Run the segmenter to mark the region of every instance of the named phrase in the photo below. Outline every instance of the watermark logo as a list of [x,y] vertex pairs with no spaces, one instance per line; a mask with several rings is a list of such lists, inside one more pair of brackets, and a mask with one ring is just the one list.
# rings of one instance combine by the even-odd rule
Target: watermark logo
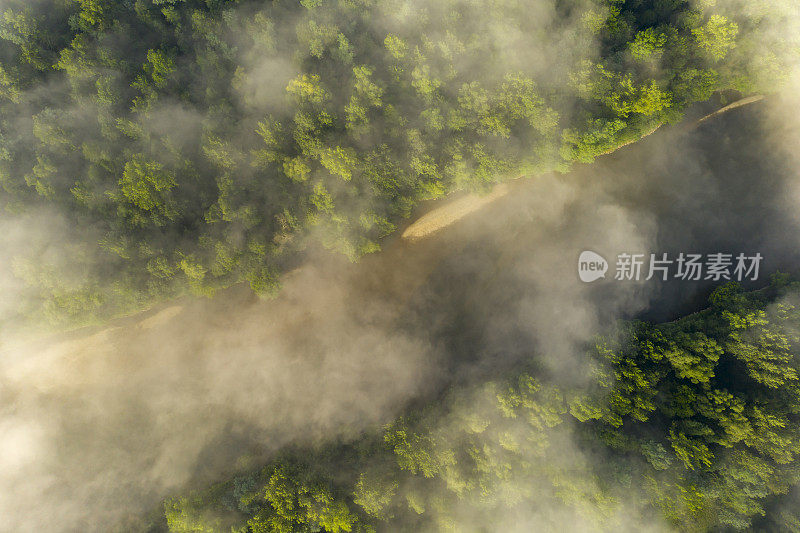
[[582,281],[588,283],[595,281],[601,278],[605,278],[605,273],[608,271],[609,265],[605,258],[598,254],[592,251],[584,251],[579,255],[578,266],[579,276]]
[[[676,256],[670,257],[668,253],[654,254],[619,253],[616,258],[614,281],[647,281],[656,278],[666,281],[670,279],[677,279],[691,281],[707,280],[714,281],[731,281],[758,280],[763,256],[759,253],[748,255],[741,252],[737,255],[725,253],[696,254],[682,252]],[[607,261],[597,253],[590,251],[585,251],[580,254],[578,269],[581,281],[588,283],[604,277],[609,267]]]

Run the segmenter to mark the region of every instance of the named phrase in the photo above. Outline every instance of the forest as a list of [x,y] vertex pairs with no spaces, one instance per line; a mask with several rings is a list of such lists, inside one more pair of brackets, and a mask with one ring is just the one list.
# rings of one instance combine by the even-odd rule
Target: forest
[[163,516],[152,518],[151,531],[196,532],[505,531],[524,531],[526,522],[537,531],[556,531],[566,523],[580,531],[800,531],[800,512],[791,502],[800,478],[800,364],[796,355],[800,342],[800,284],[785,275],[775,275],[767,288],[745,293],[736,282],[721,286],[710,295],[707,309],[668,323],[625,322],[587,348],[586,357],[592,363],[581,386],[564,387],[533,365],[505,378],[473,388],[451,388],[442,401],[406,414],[380,430],[354,442],[286,450],[265,468],[244,473],[202,492],[166,500]]
[[714,98],[723,104],[742,95],[775,91],[787,75],[795,45],[769,34],[766,26],[782,20],[766,5],[741,10],[710,2],[618,0],[531,2],[520,0],[475,1],[279,0],[5,0],[0,7],[0,202],[5,218],[26,231],[3,232],[11,255],[2,266],[2,277],[14,280],[15,308],[2,321],[11,328],[47,324],[59,330],[106,321],[181,295],[206,295],[244,281],[258,294],[270,295],[279,289],[281,274],[301,264],[313,249],[332,250],[354,260],[377,249],[420,203],[461,190],[483,192],[499,181],[569,169],[641,137],[661,124],[677,122],[692,104]]
[[[0,0],[0,345],[25,332],[75,334],[83,326],[109,326],[75,350],[108,342],[103,358],[89,362],[63,347],[0,352],[0,487],[10,493],[34,472],[16,501],[35,501],[46,492],[78,494],[44,510],[47,519],[102,528],[114,509],[95,520],[71,509],[108,506],[104,487],[130,473],[141,493],[120,502],[118,532],[250,533],[618,531],[657,532],[800,531],[800,282],[795,274],[774,274],[764,289],[728,283],[714,288],[702,310],[666,322],[631,319],[640,309],[612,307],[623,319],[582,345],[567,381],[542,362],[552,355],[533,348],[521,359],[494,352],[464,372],[480,378],[448,381],[438,390],[400,395],[389,422],[332,438],[285,439],[259,464],[231,461],[223,477],[215,459],[213,484],[171,482],[167,465],[179,464],[193,482],[218,443],[211,437],[180,463],[181,447],[158,437],[191,434],[176,418],[198,405],[192,430],[228,411],[242,427],[255,419],[243,381],[305,367],[351,350],[386,350],[388,372],[435,353],[436,343],[452,341],[452,352],[469,345],[469,320],[455,310],[433,329],[409,340],[380,328],[413,307],[427,287],[409,282],[403,302],[366,305],[354,326],[347,313],[362,302],[331,289],[313,310],[284,307],[295,321],[272,320],[276,337],[234,338],[245,326],[219,341],[199,334],[225,323],[188,305],[172,307],[177,321],[144,320],[130,328],[151,335],[137,351],[112,341],[110,322],[175,301],[206,301],[235,286],[261,305],[280,294],[283,276],[317,261],[316,288],[336,285],[323,274],[335,257],[362,264],[436,200],[458,193],[489,194],[497,183],[564,175],[662,128],[674,130],[742,98],[779,93],[800,63],[800,45],[776,30],[800,19],[793,1],[716,0]],[[567,317],[547,334],[576,340],[570,319],[592,317],[586,300],[560,280]],[[437,278],[442,288],[425,305],[481,307],[480,289],[460,300],[455,287]],[[105,476],[80,446],[95,439],[107,459],[145,458]],[[514,234],[498,237],[490,269],[514,271]],[[615,228],[650,230],[616,203],[597,201]],[[180,375],[201,351],[199,337],[212,345],[197,374]],[[116,431],[127,423],[153,431],[127,443]],[[521,282],[506,291],[538,289],[545,267]],[[572,190],[554,179],[550,188],[566,206]],[[224,362],[237,349],[244,368],[228,374]],[[291,327],[352,343],[333,347]],[[464,245],[448,261],[464,261],[480,240]],[[490,321],[482,327],[498,338],[511,330]],[[76,464],[97,477],[66,478]],[[447,278],[445,266],[418,270]],[[186,330],[164,333],[163,324],[183,324]],[[17,459],[22,466],[5,477],[3,468]],[[129,510],[160,502],[149,514]],[[155,443],[152,455],[140,452],[141,443]],[[323,311],[339,319],[319,326]],[[522,340],[500,344],[521,352]],[[363,387],[378,396],[381,384]]]

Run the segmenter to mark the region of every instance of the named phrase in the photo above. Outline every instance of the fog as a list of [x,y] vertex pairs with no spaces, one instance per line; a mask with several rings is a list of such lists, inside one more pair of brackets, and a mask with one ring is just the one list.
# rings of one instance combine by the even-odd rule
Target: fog
[[[771,273],[800,269],[800,183],[798,91],[791,89],[690,128],[690,122],[662,128],[644,140],[565,174],[550,174],[512,181],[509,193],[437,233],[413,243],[390,236],[381,251],[354,264],[331,252],[316,249],[305,264],[286,275],[277,298],[261,300],[239,285],[207,298],[185,297],[112,323],[61,334],[21,337],[14,322],[5,322],[3,352],[0,356],[0,523],[1,531],[106,531],[127,517],[151,511],[164,498],[263,464],[282,447],[352,440],[455,385],[470,392],[487,380],[511,375],[521,364],[532,365],[561,384],[580,385],[587,377],[583,352],[587,343],[619,319],[669,320],[702,308],[715,283],[707,281],[614,281],[614,259],[618,253],[760,253],[764,258],[758,280],[746,284],[750,289],[765,286]],[[41,212],[31,219],[9,218],[0,222],[0,243],[7,258],[23,247],[35,258],[52,253],[47,242],[77,238],[56,213]],[[564,48],[579,57],[593,54],[590,38],[568,31],[549,42],[555,14],[548,3],[541,8],[542,38],[550,44],[545,52],[512,55],[521,36],[495,35],[500,54],[558,78],[561,61],[547,61]],[[281,106],[271,91],[295,75],[293,63],[250,53],[240,87],[243,100],[258,113]],[[541,525],[593,531],[557,508],[534,507],[523,516],[488,516],[466,509],[456,511],[461,521],[498,531],[528,531]],[[659,531],[667,529],[632,503],[621,501],[608,530]],[[0,314],[25,305],[26,286],[6,264],[0,277]],[[199,120],[191,110],[158,111],[150,123],[154,135],[178,136],[182,128]],[[587,285],[578,279],[577,258],[584,249],[598,252],[611,262],[607,278]],[[594,458],[581,456],[567,427],[557,435],[561,461],[574,469],[589,468]],[[490,77],[515,65],[476,66],[476,77]],[[546,490],[539,480],[512,480],[529,491]],[[403,32],[400,15],[377,23]]]
[[207,301],[182,300],[109,327],[85,330],[13,349],[3,356],[2,510],[11,531],[93,529],[128,512],[141,512],[172,491],[209,481],[256,463],[284,444],[354,438],[360,431],[387,422],[413,400],[434,393],[450,382],[478,383],[531,358],[561,380],[581,380],[581,346],[617,318],[644,317],[662,321],[699,308],[713,285],[709,282],[615,281],[612,276],[589,285],[577,278],[577,255],[587,248],[611,257],[620,252],[760,252],[764,257],[758,288],[772,272],[798,268],[797,217],[791,200],[798,178],[792,159],[768,140],[798,133],[774,119],[775,100],[730,113],[688,134],[680,128],[664,130],[620,153],[566,175],[552,175],[514,183],[514,193],[423,242],[410,244],[395,240],[386,251],[354,265],[323,252],[313,264],[290,275],[278,300],[261,301],[236,288]]

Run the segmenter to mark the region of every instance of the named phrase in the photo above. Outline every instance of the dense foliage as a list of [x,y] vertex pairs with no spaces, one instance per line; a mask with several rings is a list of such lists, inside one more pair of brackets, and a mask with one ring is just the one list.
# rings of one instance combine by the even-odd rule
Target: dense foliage
[[767,289],[745,294],[735,283],[721,287],[711,295],[709,309],[660,326],[637,322],[622,324],[614,335],[599,339],[587,355],[592,364],[585,383],[568,385],[525,371],[508,381],[487,384],[478,390],[453,390],[444,403],[402,418],[355,444],[289,452],[259,472],[245,473],[202,494],[169,500],[164,508],[167,527],[174,532],[215,531],[268,532],[317,531],[550,531],[568,524],[584,531],[730,531],[747,529],[758,519],[760,531],[800,531],[797,507],[781,500],[800,480],[800,286],[779,275]]
[[644,134],[660,123],[677,120],[688,105],[715,94],[747,93],[774,86],[785,67],[779,47],[764,49],[751,39],[765,15],[754,7],[736,21],[712,10],[713,2],[594,0],[524,1],[290,0],[6,0],[0,4],[0,201],[5,215],[29,230],[22,235],[5,235],[14,257],[2,266],[28,285],[17,304],[19,314],[40,320],[42,310],[53,323],[63,326],[121,314],[190,290],[203,294],[245,280],[260,294],[275,290],[278,275],[294,264],[312,242],[356,257],[375,250],[418,203],[459,189],[484,190],[496,181],[586,162]]

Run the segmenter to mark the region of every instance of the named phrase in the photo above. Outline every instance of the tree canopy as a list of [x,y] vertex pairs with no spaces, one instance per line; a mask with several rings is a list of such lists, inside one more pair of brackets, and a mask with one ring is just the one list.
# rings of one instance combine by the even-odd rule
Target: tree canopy
[[778,275],[767,289],[746,293],[735,283],[717,288],[704,311],[665,324],[626,322],[587,349],[592,370],[588,385],[566,385],[523,369],[515,376],[468,389],[452,388],[445,402],[414,410],[356,443],[287,451],[262,470],[245,473],[194,497],[167,500],[166,515],[170,531],[467,531],[512,529],[528,521],[541,531],[581,523],[589,530],[662,530],[696,532],[715,531],[795,531],[798,518],[789,493],[800,481],[800,356],[800,284]]
[[[689,104],[713,96],[775,88],[790,57],[777,48],[760,49],[752,38],[765,16],[758,9],[739,14],[677,0],[659,2],[502,0],[490,3],[468,0],[425,2],[358,0],[293,1],[215,0],[6,0],[0,16],[0,205],[7,217],[33,218],[32,234],[4,267],[27,284],[19,315],[35,320],[45,317],[61,328],[123,314],[188,291],[203,294],[246,280],[260,294],[276,290],[279,274],[299,262],[308,246],[324,246],[355,259],[374,250],[420,202],[462,189],[484,192],[496,182],[589,161],[652,130],[657,124],[678,120]],[[60,230],[55,240],[34,230],[36,225],[54,225]]]

